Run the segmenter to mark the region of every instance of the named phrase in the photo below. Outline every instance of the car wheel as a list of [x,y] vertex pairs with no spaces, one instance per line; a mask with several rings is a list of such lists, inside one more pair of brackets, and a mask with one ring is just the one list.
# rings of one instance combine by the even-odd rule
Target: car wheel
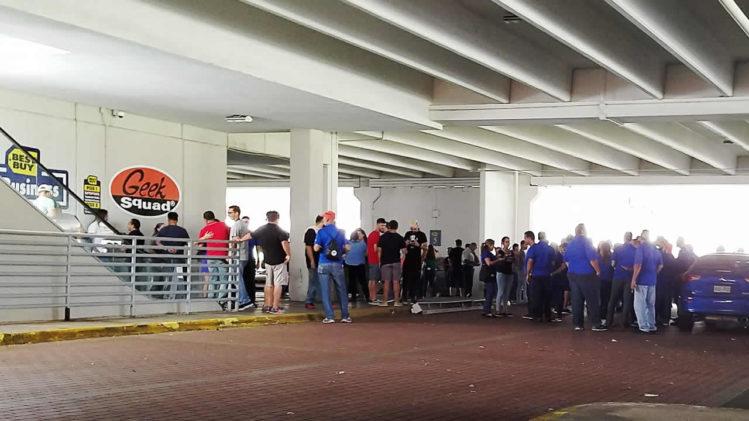
[[694,326],[695,318],[693,313],[683,312],[684,313],[679,313],[678,318],[678,322],[677,322],[679,330],[687,332],[691,332]]

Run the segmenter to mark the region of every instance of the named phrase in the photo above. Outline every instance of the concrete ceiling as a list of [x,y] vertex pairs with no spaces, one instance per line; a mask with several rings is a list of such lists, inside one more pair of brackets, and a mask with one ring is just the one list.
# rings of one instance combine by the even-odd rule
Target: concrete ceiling
[[[0,0],[0,34],[59,48],[69,53],[45,58],[43,65],[10,59],[0,69],[0,87],[127,111],[234,133],[280,132],[299,127],[339,132],[342,167],[350,177],[455,177],[490,168],[542,176],[585,177],[606,176],[629,177],[714,175],[724,177],[748,173],[749,139],[749,0],[445,0],[211,0],[124,0],[114,3],[91,0]],[[255,154],[230,157],[232,180],[285,177],[288,157]],[[252,124],[232,125],[222,119],[228,114],[250,114],[256,119]]]

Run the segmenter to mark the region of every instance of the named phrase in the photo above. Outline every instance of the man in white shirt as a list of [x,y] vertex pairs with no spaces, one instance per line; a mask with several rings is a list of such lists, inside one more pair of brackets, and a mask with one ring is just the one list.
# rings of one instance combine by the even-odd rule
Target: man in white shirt
[[37,189],[37,193],[38,197],[32,201],[32,204],[43,213],[47,216],[51,218],[55,216],[55,209],[58,207],[55,201],[52,197],[52,188],[48,185],[40,185]]
[[[114,232],[104,223],[108,218],[108,211],[104,209],[99,209],[97,212],[98,217],[89,225],[87,232],[89,234],[110,235],[114,235]],[[93,244],[119,244],[119,242],[100,237],[93,238]],[[102,253],[107,253],[107,247],[94,247],[95,251]]]

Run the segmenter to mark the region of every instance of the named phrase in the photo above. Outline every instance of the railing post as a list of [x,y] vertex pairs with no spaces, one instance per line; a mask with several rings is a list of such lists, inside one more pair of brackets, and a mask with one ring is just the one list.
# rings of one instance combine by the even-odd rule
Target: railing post
[[66,259],[65,282],[65,296],[64,321],[71,321],[70,303],[71,293],[71,263],[72,235],[68,234],[66,237]]
[[131,251],[130,282],[131,286],[130,303],[130,317],[134,317],[135,297],[135,293],[136,289],[135,287],[137,267],[137,241],[133,237],[131,240]]
[[188,247],[186,251],[187,253],[187,266],[186,275],[187,283],[186,306],[186,313],[190,314],[192,309],[191,309],[192,275],[192,256],[193,252],[192,247],[193,247],[192,243],[188,241],[187,245]]

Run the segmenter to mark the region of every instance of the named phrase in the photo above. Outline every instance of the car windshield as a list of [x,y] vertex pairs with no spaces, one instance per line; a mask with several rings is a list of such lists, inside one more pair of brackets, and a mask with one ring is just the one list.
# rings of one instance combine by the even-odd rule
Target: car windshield
[[718,271],[720,272],[749,271],[749,255],[707,255],[698,259],[691,271],[698,272]]

